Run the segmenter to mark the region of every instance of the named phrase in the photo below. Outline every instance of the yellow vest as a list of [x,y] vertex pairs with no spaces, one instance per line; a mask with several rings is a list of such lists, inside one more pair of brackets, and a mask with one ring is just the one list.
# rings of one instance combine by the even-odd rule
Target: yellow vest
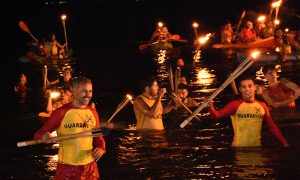
[[[92,154],[91,154],[93,147],[92,142],[93,144],[93,137],[87,137],[83,138],[79,138],[61,141],[58,154],[58,162],[63,164],[78,165],[84,165],[89,163],[93,161]],[[60,126],[57,130],[58,136],[66,135],[71,134],[78,133],[89,130],[96,127],[96,120],[91,110],[89,109],[69,109],[66,113],[62,121]]]
[[234,131],[234,139],[232,145],[232,146],[239,147],[253,147],[260,146],[261,144],[261,130],[265,112],[264,108],[258,102],[250,103],[242,102],[244,103],[241,103],[235,114],[236,115],[231,116],[232,123]]
[[[163,108],[161,104],[160,106],[160,115],[157,117],[156,118],[148,116],[134,109],[135,114],[137,121],[136,128],[137,130],[141,129],[158,130],[163,130],[164,128],[163,124],[162,119]],[[154,106],[155,100],[151,100],[141,95],[138,97],[142,98],[145,103],[150,107]]]

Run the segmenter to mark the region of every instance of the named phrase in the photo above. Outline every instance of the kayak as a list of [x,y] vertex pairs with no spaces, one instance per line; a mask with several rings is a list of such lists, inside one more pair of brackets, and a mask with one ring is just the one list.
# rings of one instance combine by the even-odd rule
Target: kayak
[[42,63],[50,60],[60,60],[64,61],[66,60],[70,60],[70,57],[67,58],[63,57],[64,58],[59,58],[58,56],[42,57],[33,58],[26,56],[22,56],[18,58],[18,61],[23,63],[36,62]]
[[73,50],[71,49],[69,52],[64,55],[59,55],[44,57],[46,56],[40,56],[32,52],[28,52],[26,56],[22,56],[18,58],[18,61],[23,63],[36,62],[42,63],[50,60],[66,60],[64,61],[72,59]]
[[265,39],[255,41],[255,42],[246,43],[230,44],[215,44],[211,47],[218,49],[226,49],[230,48],[237,49],[244,49],[261,48],[267,48],[272,46],[273,44],[274,46],[274,37],[270,37]]
[[[271,63],[269,64],[281,63],[281,56],[278,52],[278,54],[263,54],[258,56],[256,60],[257,63],[267,63],[265,64]],[[300,62],[300,54],[287,54],[285,58],[285,62]],[[237,52],[237,58],[240,63],[244,61],[249,55],[246,53],[241,52]]]

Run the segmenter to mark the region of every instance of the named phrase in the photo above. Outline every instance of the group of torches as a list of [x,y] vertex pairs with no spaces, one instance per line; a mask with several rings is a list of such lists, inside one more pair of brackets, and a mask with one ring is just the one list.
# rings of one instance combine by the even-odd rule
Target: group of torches
[[[193,22],[192,26],[194,30],[194,32],[196,39],[195,43],[196,47],[194,54],[195,54],[193,58],[195,62],[199,62],[199,60],[201,56],[201,52],[200,48],[209,40],[212,35],[212,33],[204,34],[206,35],[199,36],[198,31],[199,24],[197,22]],[[164,63],[167,58],[166,55],[166,50],[160,50],[158,54],[156,55],[158,56],[157,61],[160,64]],[[164,26],[164,23],[162,22],[158,22],[157,25],[158,28],[160,28]]]
[[[193,56],[194,62],[199,62],[199,60],[201,57],[201,52],[200,48],[209,40],[212,35],[212,33],[204,34],[206,35],[199,36],[198,31],[199,23],[195,22],[194,21],[192,25],[196,39],[195,43],[196,47],[195,51],[194,52],[194,58]],[[272,15],[275,8],[275,10],[274,25],[278,26],[280,24],[280,20],[278,18],[278,14],[280,6],[281,6],[282,0],[277,0],[279,1],[274,2],[271,4],[270,13],[270,18]],[[158,55],[158,63],[162,64],[165,60],[166,58],[165,56],[166,52],[164,51],[165,52],[160,51]],[[262,15],[258,17],[257,21],[263,23],[266,21],[266,16],[264,15]],[[160,28],[164,26],[165,25],[161,22],[158,22],[157,25],[158,28]],[[287,32],[290,30],[287,28],[285,28],[285,32]]]
[[[200,117],[197,117],[199,112],[204,109],[209,101],[214,99],[219,93],[223,91],[223,89],[233,81],[246,70],[255,62],[251,59],[255,59],[259,56],[260,52],[256,51],[255,51],[240,64],[236,69],[221,86],[212,93],[194,112],[188,111],[192,114],[184,120],[180,125],[181,128],[184,128],[192,119],[196,117],[197,119]],[[79,133],[69,135],[53,137],[53,142],[62,141],[62,140],[78,138],[87,137],[93,137],[103,135],[102,128],[97,128],[95,129],[94,129]],[[107,121],[109,124],[119,111],[120,112],[130,101],[133,105],[133,98],[131,95],[127,94],[124,99],[118,106],[112,115]],[[204,44],[209,38],[211,35],[211,33],[207,34],[204,36],[198,37],[197,28],[199,27],[199,23],[193,23],[193,26],[195,34],[200,44]],[[39,140],[32,140],[28,141],[18,142],[17,145],[19,147],[38,144],[43,143]],[[51,94],[51,98],[56,98],[60,96],[60,92],[52,92]],[[163,25],[160,21],[158,24],[159,26],[163,26]],[[64,19],[66,18],[64,15]],[[62,18],[63,20],[63,15]],[[106,126],[109,127],[111,126]]]

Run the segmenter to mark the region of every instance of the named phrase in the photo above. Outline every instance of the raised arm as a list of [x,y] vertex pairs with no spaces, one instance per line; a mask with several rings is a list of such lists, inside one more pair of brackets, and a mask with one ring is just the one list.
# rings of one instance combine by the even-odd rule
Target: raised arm
[[224,108],[217,110],[214,108],[212,101],[210,101],[208,108],[210,113],[215,119],[219,119],[224,117],[232,115],[236,112],[237,106],[239,104],[238,101],[233,101],[227,104]]
[[159,91],[158,95],[155,100],[155,102],[152,107],[150,107],[144,102],[142,98],[138,97],[135,99],[134,104],[134,108],[141,113],[151,117],[157,118],[160,114],[161,116],[161,109],[162,105],[161,103],[161,99],[166,91],[166,89],[164,88],[160,88]]
[[299,97],[300,91],[296,91],[293,97],[290,98],[285,100],[279,101],[277,101],[269,95],[269,94],[265,89],[261,94],[266,103],[273,107],[277,108],[280,107],[286,106],[290,103],[294,101]]

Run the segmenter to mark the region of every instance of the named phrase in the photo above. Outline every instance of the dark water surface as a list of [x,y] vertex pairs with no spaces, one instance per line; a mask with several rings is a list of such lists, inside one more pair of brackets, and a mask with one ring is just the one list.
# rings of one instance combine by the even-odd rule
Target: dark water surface
[[[298,140],[300,136],[299,127],[299,119],[294,119],[278,122],[279,127],[290,143],[291,147],[285,148],[270,135],[267,129],[263,129],[263,148],[247,148],[235,149],[230,146],[233,135],[232,127],[228,118],[219,121],[215,121],[207,116],[206,111],[202,112],[203,118],[202,122],[193,121],[192,124],[182,129],[178,128],[181,120],[169,118],[164,119],[166,130],[160,133],[146,133],[142,134],[134,130],[134,114],[131,103],[115,117],[114,122],[124,124],[128,127],[124,130],[113,130],[105,137],[107,144],[107,154],[98,162],[102,179],[161,179],[165,178],[173,179],[299,179],[300,145]],[[38,112],[42,111],[45,106],[46,101],[41,90],[34,88],[25,100],[21,100],[12,93],[6,91],[2,101],[1,121],[2,131],[1,140],[2,144],[1,153],[1,179],[52,179],[55,172],[58,145],[38,145],[29,147],[17,148],[15,142],[31,139],[36,129],[42,125],[43,120],[37,117]],[[136,96],[138,92],[134,86],[140,80],[138,76],[132,76],[119,69],[118,65],[106,63],[106,67],[110,67],[112,72],[108,76],[104,75],[108,72],[101,72],[93,74],[95,93],[94,100],[97,104],[98,111],[103,120],[107,120],[124,97],[129,92]],[[228,71],[236,66],[234,61],[216,58],[215,54],[207,54],[203,53],[203,57],[196,64],[192,96],[199,102],[205,97],[209,96],[227,77]],[[168,63],[157,65],[154,60],[145,55],[136,61],[143,60],[144,67],[148,66],[158,73],[161,82],[167,82],[166,66]],[[233,98],[231,88],[226,88],[216,99],[216,105],[220,107]],[[23,64],[15,63],[16,67],[22,67],[38,74],[37,64]],[[76,60],[70,64],[78,76],[81,72],[80,61]],[[122,63],[122,70],[133,65],[128,63]],[[250,72],[255,73],[256,68],[251,68]],[[86,65],[92,68],[92,63]],[[192,60],[186,60],[187,64]],[[282,75],[289,75],[288,72]]]

